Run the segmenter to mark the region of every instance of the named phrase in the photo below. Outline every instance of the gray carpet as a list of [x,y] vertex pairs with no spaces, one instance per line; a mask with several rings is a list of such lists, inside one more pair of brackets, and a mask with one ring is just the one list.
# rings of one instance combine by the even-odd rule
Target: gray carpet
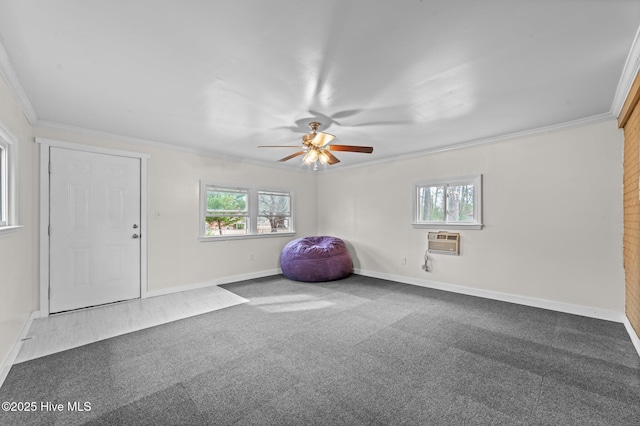
[[[312,284],[293,282],[279,276],[225,285],[226,289],[248,299],[249,303],[151,328],[15,365],[0,390],[0,401],[37,402],[36,412],[1,412],[0,425],[73,424],[110,425],[411,425],[640,425],[640,360],[623,325],[544,310],[439,291],[354,275],[342,281]],[[90,402],[90,411],[72,411],[68,404]],[[43,411],[42,403],[63,404],[63,411]]]

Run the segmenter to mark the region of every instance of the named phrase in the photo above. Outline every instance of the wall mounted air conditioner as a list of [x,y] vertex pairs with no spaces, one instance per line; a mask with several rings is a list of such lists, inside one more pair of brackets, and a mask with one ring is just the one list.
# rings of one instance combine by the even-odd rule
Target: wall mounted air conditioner
[[428,232],[428,247],[427,249],[429,253],[445,254],[456,255],[460,254],[460,233],[451,233],[443,231],[439,232]]

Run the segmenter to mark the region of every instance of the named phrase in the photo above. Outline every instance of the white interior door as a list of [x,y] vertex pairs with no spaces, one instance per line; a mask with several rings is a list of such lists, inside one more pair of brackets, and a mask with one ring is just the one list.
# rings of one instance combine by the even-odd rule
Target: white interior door
[[141,201],[140,196],[141,168],[139,159],[63,148],[50,147],[50,253],[49,312],[53,313],[136,298],[140,297],[141,264],[140,223]]

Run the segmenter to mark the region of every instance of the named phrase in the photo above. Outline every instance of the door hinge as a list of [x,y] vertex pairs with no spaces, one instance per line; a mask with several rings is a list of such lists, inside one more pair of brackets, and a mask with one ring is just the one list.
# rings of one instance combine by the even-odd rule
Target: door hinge
[[48,293],[48,298],[50,301],[51,297],[51,289],[49,286]]
[[48,236],[52,236],[51,235],[50,229],[51,227],[49,224],[48,227]]
[[52,170],[51,162],[49,160],[48,167],[48,173],[50,174]]

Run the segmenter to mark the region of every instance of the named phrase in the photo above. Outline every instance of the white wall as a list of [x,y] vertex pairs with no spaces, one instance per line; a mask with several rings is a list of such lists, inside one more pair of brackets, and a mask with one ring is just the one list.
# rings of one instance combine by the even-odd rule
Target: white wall
[[[249,277],[276,273],[279,267],[279,255],[283,246],[294,237],[274,237],[224,241],[202,242],[198,240],[199,210],[199,183],[201,179],[227,184],[244,185],[263,185],[267,188],[280,188],[293,190],[295,194],[296,228],[297,236],[313,235],[316,231],[316,215],[315,206],[317,194],[314,174],[280,169],[196,154],[155,146],[126,143],[97,136],[55,129],[37,129],[33,131],[39,137],[108,148],[133,151],[152,155],[148,162],[148,229],[147,233],[148,257],[148,291],[152,293],[164,292],[169,288],[231,281]],[[249,261],[249,254],[253,254],[254,261]],[[156,218],[155,212],[160,212],[160,219]]]
[[[35,284],[38,276],[38,252],[36,242],[38,232],[37,205],[37,187],[36,168],[34,161],[37,157],[30,126],[4,80],[0,76],[0,121],[18,140],[18,186],[17,190],[18,214],[18,224],[24,226],[19,231],[0,237],[0,366],[8,356],[23,326],[32,312],[38,309],[38,291]],[[0,371],[0,383],[2,380],[2,371]]]
[[[261,184],[292,189],[296,192],[297,235],[332,234],[344,238],[352,249],[356,268],[361,272],[427,285],[442,283],[624,313],[624,280],[622,261],[622,135],[613,121],[580,127],[549,134],[349,169],[339,168],[324,174],[302,173],[183,152],[155,146],[134,144],[67,130],[31,128],[6,85],[0,79],[0,119],[20,140],[19,213],[23,230],[0,239],[0,360],[5,359],[30,313],[38,309],[38,151],[33,136],[150,154],[148,177],[148,290],[157,293],[173,288],[263,274],[277,270],[280,250],[292,237],[203,243],[197,240],[199,179],[241,184]],[[484,177],[484,230],[462,232],[462,256],[434,256],[432,273],[421,271],[427,230],[411,228],[411,183],[416,180],[483,173]],[[403,257],[407,258],[407,265],[400,264]],[[156,210],[162,218],[154,219]]]
[[[623,314],[624,310],[624,276],[622,260],[622,133],[613,120],[541,135],[500,142],[362,167],[337,170],[318,176],[318,231],[343,237],[352,248],[355,266],[364,274],[391,278],[428,286],[441,284],[467,287],[465,292],[497,292],[513,296],[551,301]],[[412,182],[427,179],[472,175],[483,174],[484,230],[462,230],[461,256],[433,255],[433,272],[427,273],[421,269],[428,230],[411,228]],[[400,264],[403,257],[407,257],[407,265]]]

